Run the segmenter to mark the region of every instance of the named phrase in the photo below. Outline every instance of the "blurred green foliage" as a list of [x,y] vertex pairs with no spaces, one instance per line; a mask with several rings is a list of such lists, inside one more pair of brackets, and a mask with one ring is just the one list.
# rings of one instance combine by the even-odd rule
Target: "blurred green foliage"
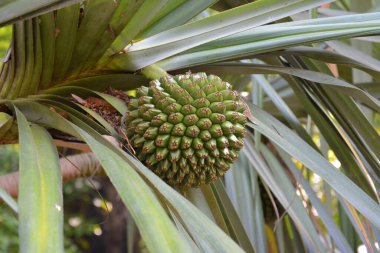
[[0,148],[0,175],[5,174],[11,171],[16,171],[18,168],[18,155],[19,149],[18,145],[1,145]]
[[0,58],[3,58],[3,55],[4,57],[9,46],[11,40],[12,30],[12,26],[6,26],[0,28]]
[[[0,252],[5,252],[9,253],[18,252],[18,225],[17,216],[13,213],[11,209],[7,207],[4,203],[0,203]],[[0,145],[0,175],[1,175],[17,170],[18,166],[18,145]]]
[[1,233],[0,240],[0,252],[14,253],[18,252],[18,231],[17,226],[18,228],[18,223],[16,215],[12,212],[12,210],[3,204],[0,204],[0,235]]

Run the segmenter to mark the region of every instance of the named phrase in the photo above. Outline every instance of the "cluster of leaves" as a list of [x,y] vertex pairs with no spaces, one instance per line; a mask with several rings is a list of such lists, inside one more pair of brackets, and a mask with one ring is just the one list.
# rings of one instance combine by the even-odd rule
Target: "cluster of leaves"
[[[380,4],[379,0],[369,1],[298,0],[222,1],[189,1],[167,0],[123,1],[93,0],[75,4],[80,1],[38,1],[32,4],[25,0],[17,0],[0,6],[0,24],[9,24],[21,16],[32,18],[14,23],[11,53],[3,64],[0,79],[0,103],[6,104],[12,112],[11,118],[17,119],[20,145],[20,190],[17,207],[20,227],[20,251],[63,252],[62,188],[58,154],[47,129],[56,129],[86,143],[91,148],[128,209],[148,249],[153,252],[256,252],[326,252],[336,248],[343,252],[354,252],[358,242],[363,242],[369,251],[376,252],[375,241],[380,242],[379,198],[380,172],[380,142],[373,116],[380,112],[379,91],[380,64],[375,50],[367,50],[372,44],[376,45],[380,31],[380,13],[370,12],[365,14],[351,13],[370,9]],[[244,149],[238,161],[222,181],[189,191],[186,198],[167,185],[131,155],[105,140],[101,135],[111,135],[122,141],[117,131],[97,113],[66,98],[73,93],[82,97],[97,96],[108,102],[123,116],[127,110],[125,103],[102,92],[109,86],[124,90],[131,90],[149,81],[137,71],[153,64],[171,73],[202,71],[219,75],[233,83],[235,89],[244,93],[251,112]],[[274,200],[272,193],[284,208],[285,218],[265,222],[263,211]],[[312,186],[315,172],[323,181],[323,189],[318,189],[327,200],[323,204]],[[329,150],[333,151],[341,165],[338,170],[326,159]],[[318,129],[320,144],[313,143],[311,129]],[[266,199],[261,189],[271,189]],[[4,131],[7,122],[1,122],[0,131]],[[331,2],[330,8],[315,9]],[[302,172],[295,164],[302,163]]]

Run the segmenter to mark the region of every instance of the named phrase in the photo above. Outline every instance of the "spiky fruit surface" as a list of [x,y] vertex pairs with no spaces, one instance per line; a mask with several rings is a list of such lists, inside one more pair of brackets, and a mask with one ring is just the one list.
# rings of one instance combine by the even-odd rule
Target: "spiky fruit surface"
[[230,89],[230,85],[216,76],[203,73],[189,74],[184,75],[166,76],[158,80],[151,81],[149,87],[142,87],[138,89],[136,99],[132,99],[128,105],[129,111],[125,118],[126,134],[141,161],[148,167],[169,184],[180,188],[197,187],[203,184],[212,182],[225,173],[237,158],[239,152],[243,146],[243,140],[247,118],[244,114],[244,107],[237,92]]

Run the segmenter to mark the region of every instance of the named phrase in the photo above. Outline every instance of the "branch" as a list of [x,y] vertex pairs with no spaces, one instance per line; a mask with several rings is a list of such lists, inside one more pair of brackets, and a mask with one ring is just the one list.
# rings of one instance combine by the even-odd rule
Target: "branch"
[[[90,176],[94,174],[98,174],[103,171],[98,161],[93,153],[83,153],[85,154],[74,155],[61,158],[60,161],[63,182],[68,182],[80,177],[86,177]],[[14,197],[18,197],[19,176],[19,172],[14,172],[1,176],[0,177],[0,187],[4,189],[7,193]]]

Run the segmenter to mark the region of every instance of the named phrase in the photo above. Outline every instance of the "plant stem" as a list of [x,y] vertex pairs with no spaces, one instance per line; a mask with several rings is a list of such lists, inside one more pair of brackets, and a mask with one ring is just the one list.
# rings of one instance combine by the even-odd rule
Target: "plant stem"
[[160,78],[168,75],[168,73],[164,70],[157,66],[153,64],[141,69],[141,73],[146,77],[149,79],[155,80],[156,79],[160,79]]

